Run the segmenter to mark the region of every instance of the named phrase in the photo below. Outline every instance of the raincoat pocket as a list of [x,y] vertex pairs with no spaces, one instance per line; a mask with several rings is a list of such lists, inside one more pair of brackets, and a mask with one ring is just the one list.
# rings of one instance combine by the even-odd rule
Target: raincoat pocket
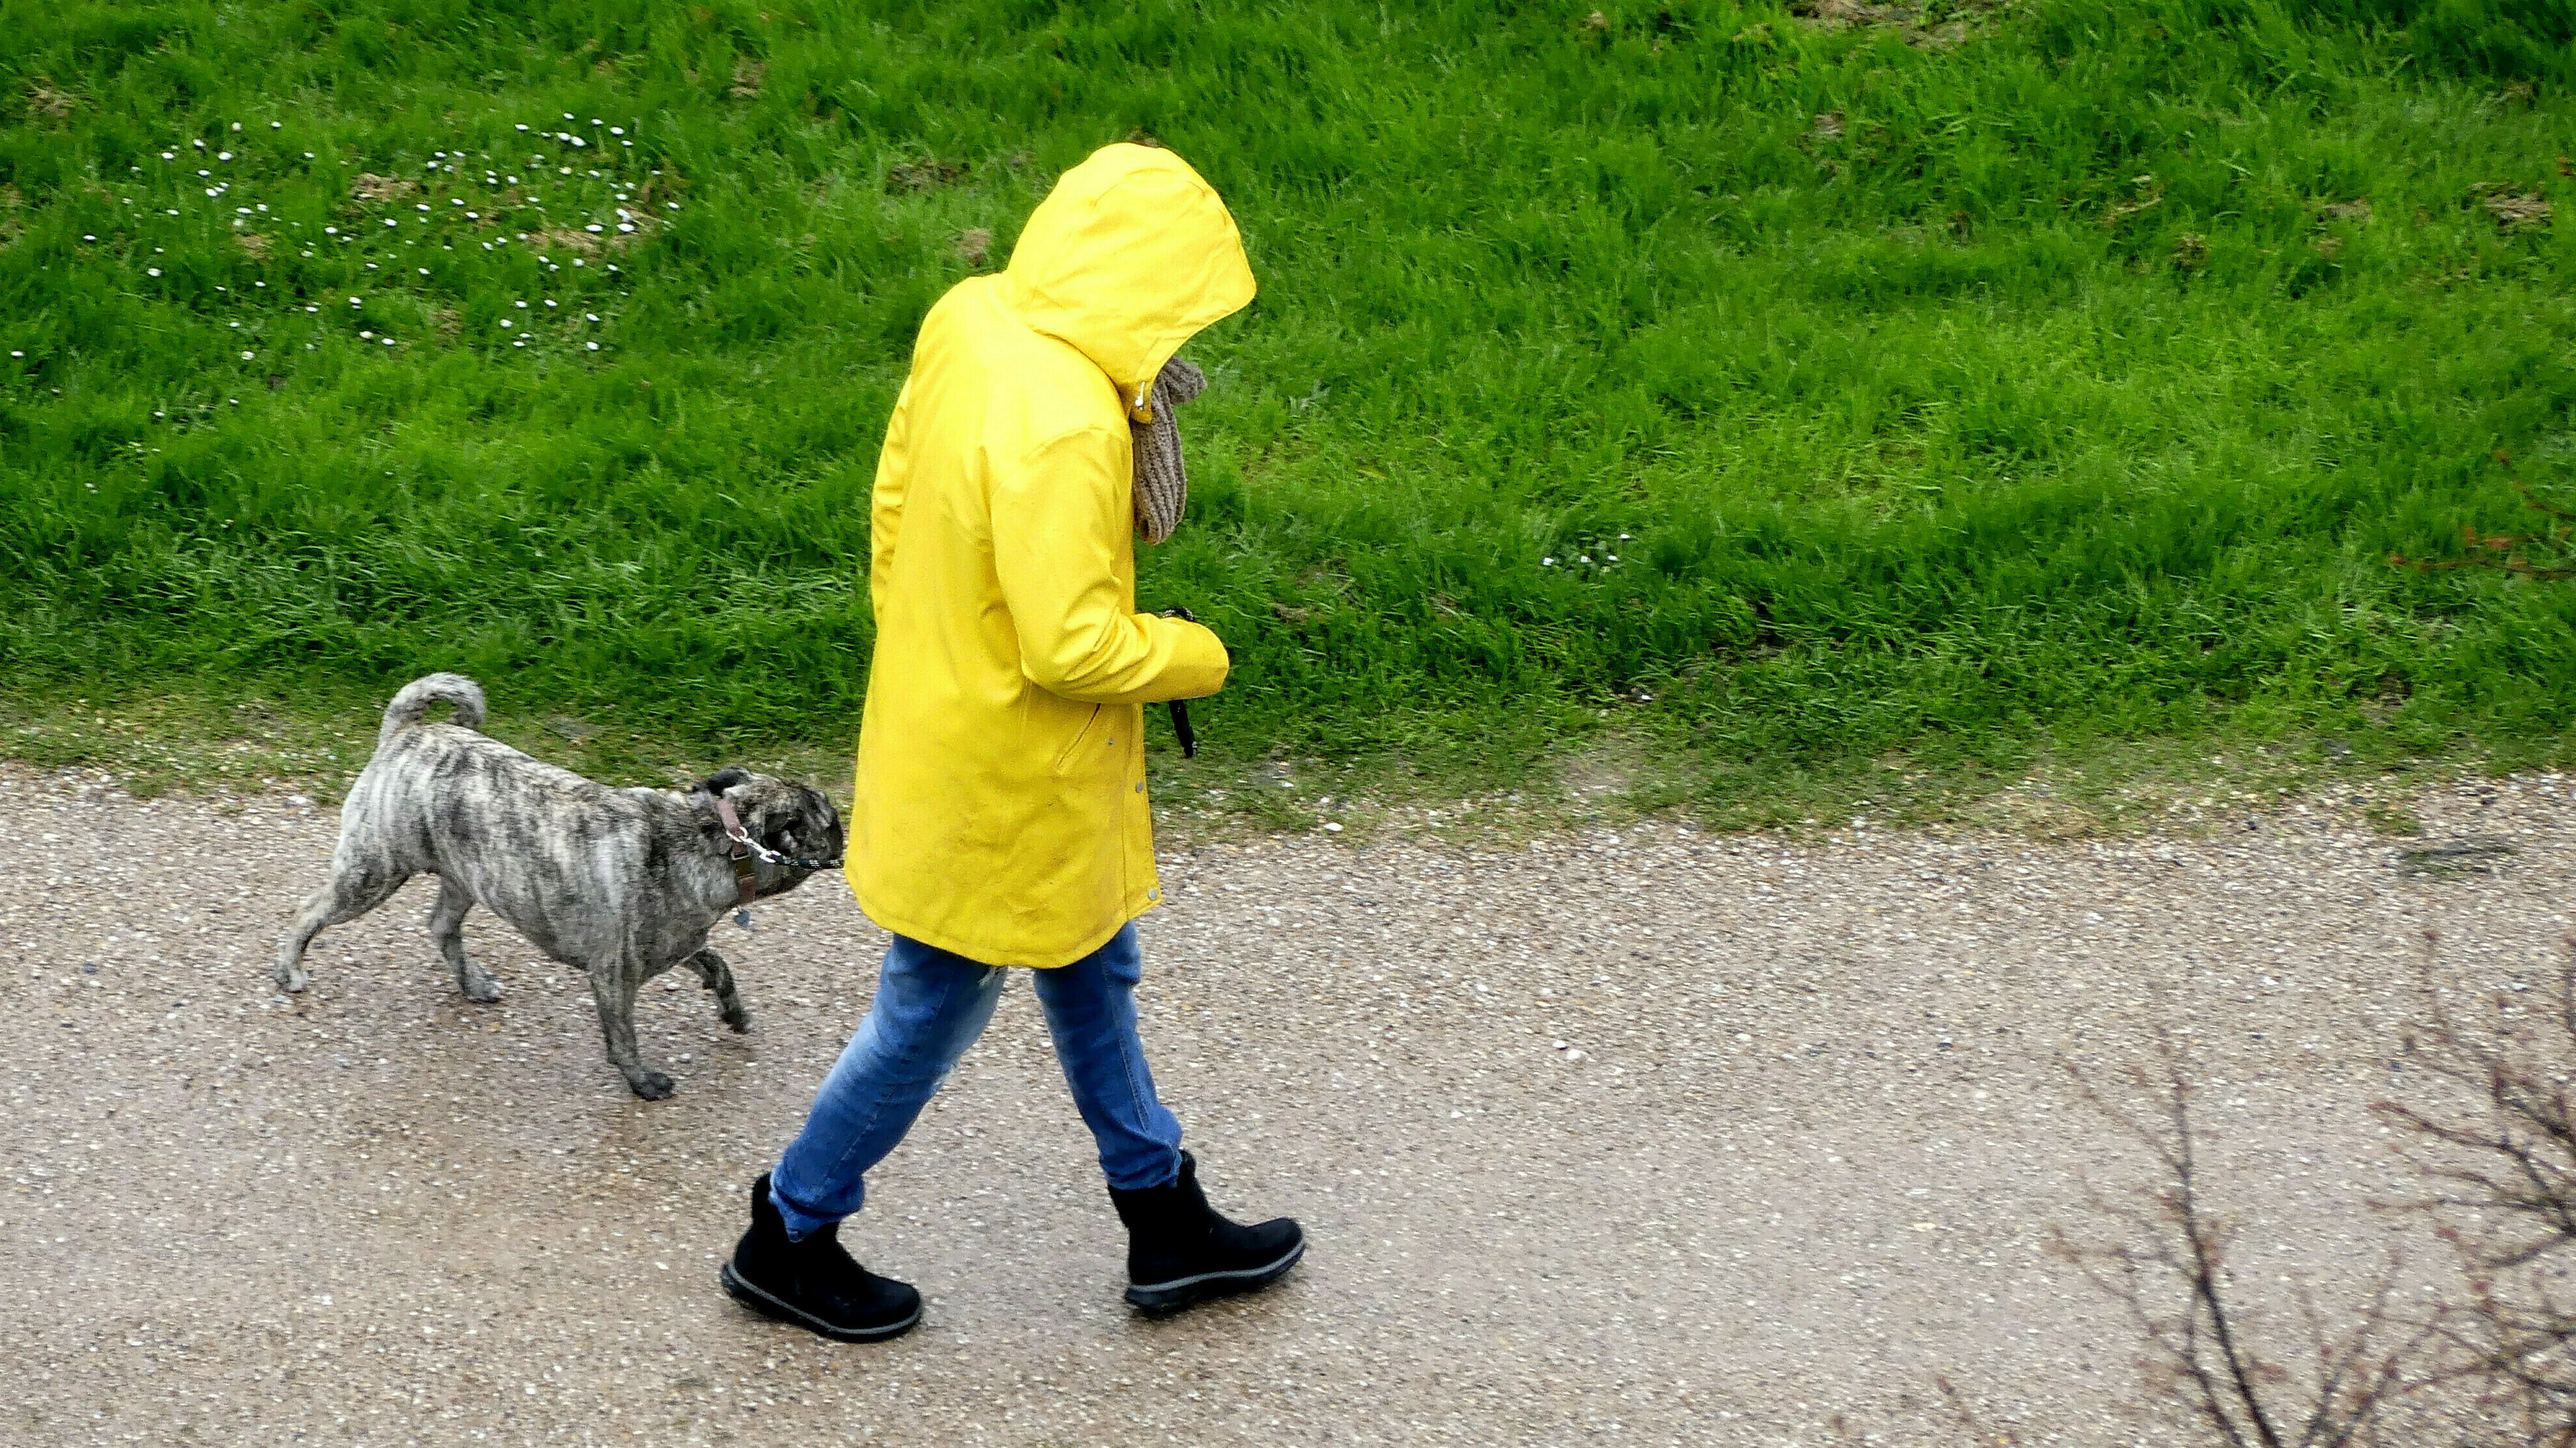
[[1092,741],[1100,732],[1105,705],[1096,704],[1091,706],[1089,714],[1081,728],[1060,752],[1053,762],[1053,772],[1059,776],[1064,775],[1084,746]]

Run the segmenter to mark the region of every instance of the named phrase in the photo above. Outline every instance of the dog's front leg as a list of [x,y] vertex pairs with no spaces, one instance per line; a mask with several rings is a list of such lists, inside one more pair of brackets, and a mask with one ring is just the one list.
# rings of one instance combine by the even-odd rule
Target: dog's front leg
[[749,1018],[738,992],[734,977],[727,962],[711,948],[702,948],[685,962],[698,973],[704,988],[716,995],[721,1020],[737,1033],[747,1032]]
[[639,974],[620,960],[594,964],[589,971],[598,1009],[608,1060],[622,1072],[635,1095],[646,1100],[665,1099],[674,1092],[672,1077],[646,1067],[639,1058],[633,1017]]

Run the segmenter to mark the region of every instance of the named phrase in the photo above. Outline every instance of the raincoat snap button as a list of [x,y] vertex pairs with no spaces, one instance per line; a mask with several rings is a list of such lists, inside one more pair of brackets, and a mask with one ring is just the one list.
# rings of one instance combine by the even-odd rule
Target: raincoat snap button
[[1141,780],[1134,785],[1134,791],[1138,793],[1144,793],[1145,785]]

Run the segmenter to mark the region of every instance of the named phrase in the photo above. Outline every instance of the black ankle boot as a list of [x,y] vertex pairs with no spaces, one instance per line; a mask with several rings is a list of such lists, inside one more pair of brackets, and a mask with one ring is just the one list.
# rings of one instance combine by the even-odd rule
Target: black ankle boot
[[1126,1301],[1153,1314],[1174,1311],[1208,1298],[1257,1289],[1283,1277],[1302,1255],[1306,1243],[1297,1222],[1283,1217],[1250,1227],[1235,1224],[1209,1207],[1197,1181],[1194,1158],[1185,1151],[1177,1180],[1163,1187],[1128,1191],[1111,1188],[1109,1195],[1130,1236]]
[[728,1294],[756,1312],[842,1341],[873,1341],[895,1337],[913,1328],[921,1317],[921,1297],[912,1286],[867,1272],[837,1243],[837,1223],[810,1234],[803,1241],[790,1241],[782,1216],[770,1196],[770,1178],[765,1172],[752,1187],[752,1223],[719,1275]]

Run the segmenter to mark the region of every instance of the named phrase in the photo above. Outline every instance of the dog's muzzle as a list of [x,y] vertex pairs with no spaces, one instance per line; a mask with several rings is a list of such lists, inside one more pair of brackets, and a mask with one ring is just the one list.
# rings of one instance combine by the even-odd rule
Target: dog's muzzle
[[719,795],[714,800],[725,835],[734,847],[730,854],[737,882],[740,905],[748,907],[756,898],[757,882],[752,866],[753,858],[780,868],[810,871],[841,868],[845,861],[840,858],[825,860],[784,855],[770,849],[747,833],[730,801]]

